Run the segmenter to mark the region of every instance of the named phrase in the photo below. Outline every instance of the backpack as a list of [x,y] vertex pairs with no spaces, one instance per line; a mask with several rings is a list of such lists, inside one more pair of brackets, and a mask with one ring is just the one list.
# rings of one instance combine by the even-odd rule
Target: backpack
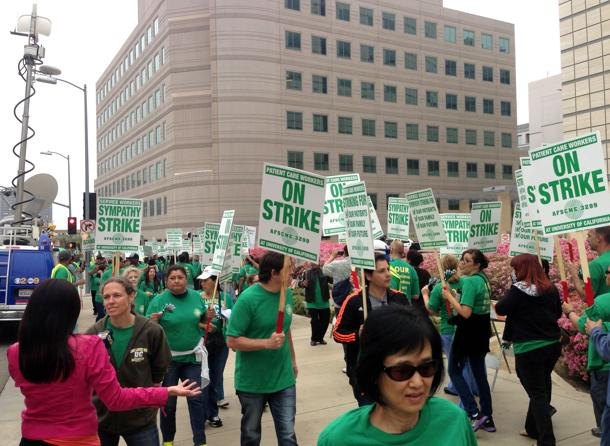
[[353,288],[349,277],[338,282],[333,284],[332,291],[332,298],[336,306],[340,307],[347,296],[349,295]]

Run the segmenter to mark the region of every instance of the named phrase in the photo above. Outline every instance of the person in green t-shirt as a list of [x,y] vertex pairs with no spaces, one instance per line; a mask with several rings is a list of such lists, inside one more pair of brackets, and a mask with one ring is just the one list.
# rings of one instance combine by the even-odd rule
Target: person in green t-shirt
[[[201,264],[199,255],[194,255],[191,263],[193,270],[194,278],[196,278],[202,274],[203,269]],[[199,290],[201,289],[200,285],[200,281],[194,280],[194,288],[195,290]]]
[[410,303],[420,298],[420,286],[418,276],[416,271],[409,263],[404,260],[404,245],[402,241],[398,240],[393,240],[390,246],[390,251],[391,261],[389,261],[391,278],[390,288],[401,292],[406,295]]
[[330,320],[330,308],[329,304],[330,298],[330,293],[328,279],[323,273],[319,264],[314,262],[308,262],[306,269],[303,273],[301,279],[298,283],[299,287],[305,288],[305,298],[307,311],[310,318],[311,332],[310,345],[314,346],[319,344],[326,345],[327,343],[324,339]]
[[259,265],[256,261],[252,256],[248,255],[244,261],[244,263],[240,269],[239,273],[238,288],[240,293],[246,290],[250,286],[256,282],[256,277],[259,271]]
[[150,299],[144,291],[138,289],[138,285],[140,278],[141,274],[140,270],[136,267],[130,266],[123,271],[122,276],[128,279],[133,287],[135,291],[135,298],[133,302],[133,309],[135,313],[142,316],[146,315]]
[[138,285],[138,289],[144,292],[148,297],[151,300],[158,294],[162,292],[164,288],[157,271],[157,267],[155,265],[151,265],[144,271]]
[[197,277],[194,270],[193,266],[189,261],[189,255],[186,251],[181,253],[178,257],[178,262],[175,264],[181,266],[185,269],[187,276],[187,287],[190,289],[194,289],[194,278]]
[[97,315],[98,311],[98,307],[96,304],[96,295],[99,289],[101,276],[103,272],[106,267],[106,261],[104,257],[99,255],[94,259],[92,259],[88,268],[88,272],[90,283],[91,296],[92,300],[93,308],[93,314]]
[[[587,234],[589,245],[592,250],[597,252],[598,257],[589,262],[590,277],[594,298],[601,294],[610,293],[610,286],[606,282],[606,276],[605,272],[610,265],[610,226],[601,227],[589,230]],[[583,300],[587,297],[578,270],[578,264],[574,263],[567,263],[567,267],[572,276],[575,290]]]
[[[287,286],[283,281],[284,255],[274,252],[267,252],[260,261],[259,282],[250,287],[238,298],[232,311],[227,332],[227,346],[236,351],[235,374],[234,384],[241,404],[241,438],[242,444],[261,444],[261,419],[265,402],[269,403],[276,430],[278,445],[297,445],[294,427],[296,408],[295,378],[298,372],[290,328],[292,320],[293,299],[291,290],[287,288],[283,324],[281,333],[275,332],[281,288]],[[291,262],[285,266],[291,268]]]
[[443,379],[442,343],[438,333],[432,322],[417,309],[410,306],[384,306],[370,313],[363,327],[360,339],[360,353],[356,370],[356,377],[359,387],[373,404],[365,405],[345,413],[330,423],[319,435],[317,446],[378,446],[431,445],[476,446],[477,441],[466,414],[452,402],[433,396]]

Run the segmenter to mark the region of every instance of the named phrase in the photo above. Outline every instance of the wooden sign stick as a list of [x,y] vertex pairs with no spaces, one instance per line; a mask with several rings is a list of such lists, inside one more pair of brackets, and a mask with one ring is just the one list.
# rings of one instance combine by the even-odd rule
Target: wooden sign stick
[[593,305],[594,295],[590,276],[590,272],[588,262],[585,245],[584,235],[583,231],[575,232],[575,238],[577,242],[577,246],[579,254],[579,258],[581,269],[583,274],[583,278],[586,300],[587,305],[589,306]]
[[554,238],[555,246],[555,250],[556,260],[560,274],[562,290],[563,301],[568,302],[569,295],[569,291],[564,261],[562,254],[561,248],[561,244],[559,236],[555,235]]

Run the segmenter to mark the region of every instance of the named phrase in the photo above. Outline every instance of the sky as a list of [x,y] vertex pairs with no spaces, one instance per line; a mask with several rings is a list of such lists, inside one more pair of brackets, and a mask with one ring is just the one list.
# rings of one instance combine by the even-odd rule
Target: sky
[[[51,36],[41,36],[39,42],[47,49],[44,64],[60,68],[63,72],[59,77],[81,86],[88,85],[90,191],[92,191],[96,170],[95,83],[137,23],[137,0],[38,0],[38,14],[52,20]],[[57,203],[68,204],[67,161],[58,155],[46,156],[39,153],[50,150],[70,156],[72,192],[72,214],[80,218],[82,214],[82,195],[84,191],[84,119],[83,92],[66,84],[53,85],[38,83],[34,85],[37,91],[30,101],[30,125],[37,133],[27,144],[27,158],[37,166],[29,176],[40,173],[52,174],[58,181]],[[557,0],[444,0],[445,7],[505,21],[515,24],[517,103],[517,123],[528,122],[527,90],[529,82],[560,73],[559,29]],[[5,57],[0,69],[0,145],[2,152],[0,167],[0,185],[8,187],[18,168],[18,158],[11,153],[12,147],[20,140],[21,126],[13,115],[13,108],[24,96],[25,84],[17,74],[17,65],[23,54],[23,46],[27,43],[25,37],[10,35],[20,15],[30,15],[32,8],[31,0],[0,0],[0,53]],[[54,205],[53,212],[58,229],[66,229],[68,210]]]

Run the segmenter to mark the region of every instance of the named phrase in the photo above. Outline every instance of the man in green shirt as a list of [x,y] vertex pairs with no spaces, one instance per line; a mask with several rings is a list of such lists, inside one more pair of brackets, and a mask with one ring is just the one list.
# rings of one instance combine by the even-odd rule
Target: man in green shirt
[[94,259],[92,259],[88,268],[88,274],[90,282],[90,286],[92,302],[94,310],[94,315],[97,315],[98,310],[98,306],[96,304],[96,296],[99,290],[101,276],[103,272],[106,267],[106,261],[104,257],[99,255]]
[[235,388],[240,401],[242,414],[241,427],[241,444],[259,445],[261,438],[261,419],[265,401],[269,404],[276,429],[277,443],[284,446],[297,444],[294,428],[296,409],[295,379],[298,372],[290,329],[292,318],[293,299],[291,290],[287,288],[282,333],[275,332],[284,263],[284,255],[268,251],[260,260],[259,283],[250,287],[238,298],[232,311],[227,332],[227,343],[229,348],[236,350],[235,379]]
[[50,278],[55,279],[62,279],[66,280],[71,283],[75,283],[75,278],[69,269],[68,266],[71,262],[72,257],[68,250],[63,250],[58,253],[58,262],[52,270]]
[[178,257],[178,262],[175,264],[182,266],[186,270],[187,274],[187,287],[190,289],[194,289],[194,280],[196,276],[194,270],[193,265],[189,261],[189,255],[186,251],[181,253]]
[[420,292],[419,281],[416,270],[408,263],[404,259],[404,245],[402,241],[398,240],[393,240],[390,246],[390,252],[391,260],[389,264],[391,277],[390,288],[401,292],[406,295],[410,303],[419,298]]
[[[588,241],[591,249],[597,252],[598,257],[593,260],[589,263],[590,276],[594,298],[601,294],[610,293],[610,286],[606,282],[606,271],[610,263],[610,226],[603,227],[592,229],[588,231]],[[572,276],[575,288],[580,297],[584,300],[586,297],[584,288],[579,277],[577,264],[568,263],[568,268]]]

